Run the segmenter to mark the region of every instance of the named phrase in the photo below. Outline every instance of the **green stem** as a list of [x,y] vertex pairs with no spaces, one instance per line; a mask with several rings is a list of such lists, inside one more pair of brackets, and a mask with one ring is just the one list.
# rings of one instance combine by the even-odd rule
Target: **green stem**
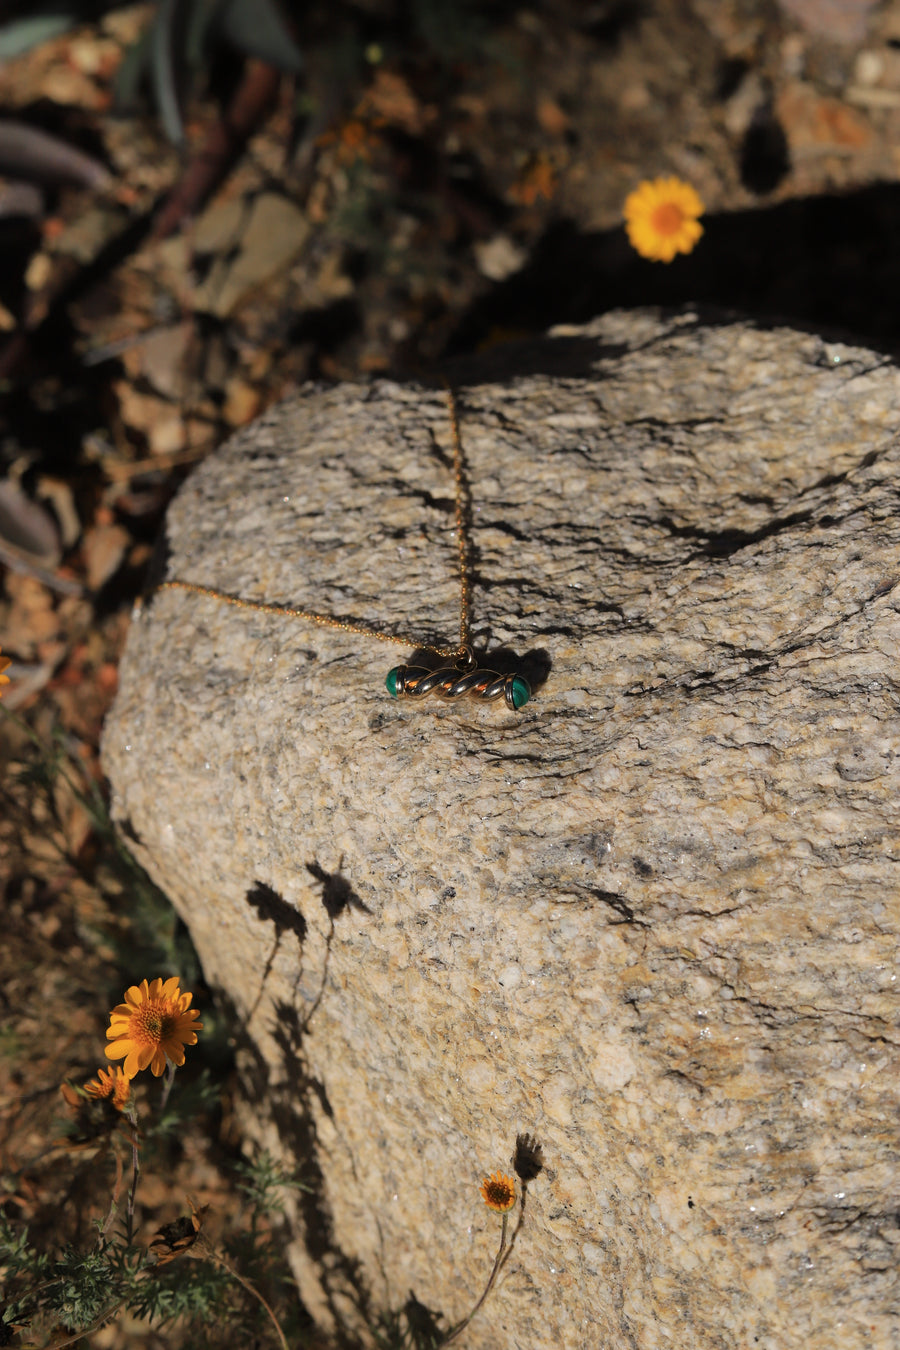
[[44,1350],[63,1350],[63,1347],[74,1345],[97,1330],[118,1313],[125,1305],[127,1300],[123,1299],[93,1320],[90,1325],[61,1340],[53,1341]]
[[114,1152],[116,1167],[116,1175],[111,1202],[107,1217],[101,1229],[101,1236],[105,1237],[112,1223],[117,1212],[123,1176],[123,1166],[121,1150],[117,1142],[114,1146]]
[[133,1174],[132,1183],[129,1193],[127,1208],[127,1242],[129,1246],[132,1244],[134,1235],[134,1219],[136,1191],[141,1170],[139,1148],[139,1137],[135,1118],[131,1117],[132,1130],[131,1141]]
[[165,1109],[174,1081],[176,1066],[172,1061],[167,1061],[166,1072],[160,1104],[159,1110],[160,1116]]
[[205,1253],[212,1261],[223,1269],[245,1289],[258,1300],[267,1313],[276,1331],[282,1350],[289,1350],[283,1331],[272,1308],[257,1288],[234,1269],[228,1261],[203,1240],[201,1244],[205,1249]]

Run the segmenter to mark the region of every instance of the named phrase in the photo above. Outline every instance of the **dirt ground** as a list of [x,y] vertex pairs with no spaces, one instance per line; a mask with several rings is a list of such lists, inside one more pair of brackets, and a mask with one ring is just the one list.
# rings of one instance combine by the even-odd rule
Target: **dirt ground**
[[[83,1238],[92,1209],[108,1204],[109,1174],[58,1148],[61,1080],[95,1073],[109,1010],[127,984],[181,966],[217,1031],[204,1062],[218,1086],[197,1127],[142,1193],[147,1233],[184,1211],[186,1191],[212,1206],[223,1232],[243,1221],[228,1167],[239,1156],[227,1019],[203,984],[175,918],[149,890],[136,906],[136,883],[107,828],[97,747],[130,617],[168,501],[191,469],[236,429],[304,381],[414,375],[444,358],[621,306],[698,304],[850,335],[894,357],[900,344],[900,0],[487,0],[343,0],[281,7],[291,42],[279,54],[225,24],[191,52],[182,32],[169,32],[169,71],[138,70],[139,43],[164,6],[71,3],[86,20],[13,54],[29,8],[8,3],[0,18],[0,649],[12,660],[0,710],[0,882],[3,898],[0,956],[0,1169],[3,1212],[44,1238]],[[623,198],[643,179],[674,174],[695,186],[705,204],[704,235],[694,251],[666,266],[637,257],[622,230]],[[179,1336],[136,1325],[96,1332],[90,1345],[178,1345]],[[54,141],[30,141],[22,127],[50,132]]]

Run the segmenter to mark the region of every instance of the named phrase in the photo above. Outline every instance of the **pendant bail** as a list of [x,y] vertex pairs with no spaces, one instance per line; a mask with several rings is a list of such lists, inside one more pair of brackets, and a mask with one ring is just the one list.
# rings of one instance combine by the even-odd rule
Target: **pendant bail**
[[456,668],[463,672],[467,672],[475,669],[477,665],[477,661],[470,643],[463,643],[460,648],[459,654],[455,662]]

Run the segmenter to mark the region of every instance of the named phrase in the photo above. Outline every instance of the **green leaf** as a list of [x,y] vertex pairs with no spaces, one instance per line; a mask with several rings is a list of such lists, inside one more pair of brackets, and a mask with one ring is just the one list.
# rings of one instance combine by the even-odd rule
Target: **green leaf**
[[67,12],[34,15],[11,22],[0,29],[0,59],[7,60],[17,57],[34,47],[58,37],[81,22],[75,15]]
[[263,60],[288,74],[298,74],[303,68],[302,57],[286,25],[275,0],[224,0],[216,17],[216,26],[223,39],[243,53]]
[[177,89],[177,80],[175,64],[176,20],[178,0],[160,0],[152,32],[151,65],[154,93],[159,114],[166,135],[172,144],[179,145],[184,141],[184,129]]
[[152,36],[152,25],[148,25],[134,43],[126,50],[114,78],[113,87],[114,103],[118,111],[134,112],[142,103],[142,86],[149,73]]

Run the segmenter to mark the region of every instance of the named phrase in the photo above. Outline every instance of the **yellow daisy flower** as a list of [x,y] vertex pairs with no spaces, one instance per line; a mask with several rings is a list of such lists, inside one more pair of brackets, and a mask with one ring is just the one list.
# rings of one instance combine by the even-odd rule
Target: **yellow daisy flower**
[[96,1078],[84,1084],[84,1091],[91,1097],[98,1099],[108,1099],[116,1110],[122,1111],[130,1099],[131,1089],[130,1082],[119,1065],[112,1069],[99,1069]]
[[697,218],[705,211],[700,197],[690,184],[673,176],[643,181],[626,199],[623,208],[629,242],[641,256],[654,261],[671,262],[677,253],[690,254],[704,231]]
[[192,998],[191,992],[180,993],[178,976],[167,980],[155,979],[149,984],[145,978],[139,986],[132,986],[125,992],[125,1002],[115,1007],[110,1014],[110,1025],[106,1034],[111,1043],[104,1051],[109,1059],[125,1059],[123,1070],[126,1078],[130,1079],[149,1066],[155,1076],[162,1076],[167,1060],[180,1067],[184,1062],[184,1046],[196,1044],[198,1032],[203,1025],[195,1020],[198,1016],[197,1010],[188,1008]]
[[11,663],[11,658],[3,657],[0,653],[0,685],[4,685],[9,683],[9,677],[3,673]]
[[491,1209],[501,1213],[505,1213],[512,1209],[516,1202],[516,1192],[514,1180],[496,1171],[483,1181],[480,1188],[480,1193],[486,1205]]

